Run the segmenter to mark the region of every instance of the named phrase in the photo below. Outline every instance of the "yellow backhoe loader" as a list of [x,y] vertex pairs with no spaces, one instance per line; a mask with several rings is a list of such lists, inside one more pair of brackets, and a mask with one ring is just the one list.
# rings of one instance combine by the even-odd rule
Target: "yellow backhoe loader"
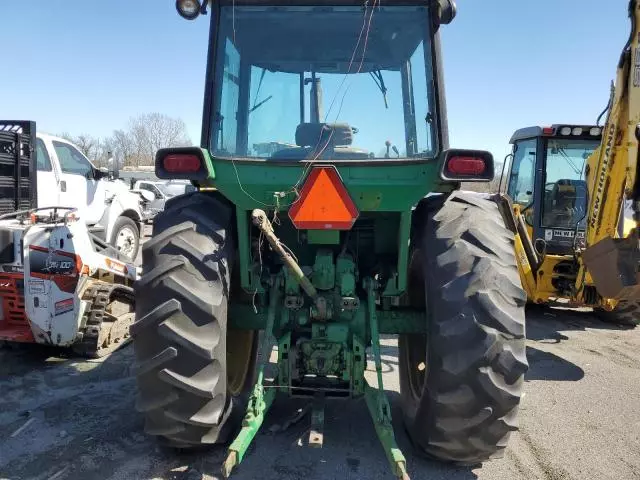
[[545,127],[531,127],[517,130],[512,137],[511,167],[506,182],[505,207],[513,211],[516,253],[521,279],[530,303],[551,305],[558,304],[570,307],[592,307],[603,320],[636,326],[640,323],[639,244],[640,198],[638,144],[640,133],[640,10],[637,0],[630,0],[629,5],[631,31],[618,63],[616,80],[612,88],[604,126],[557,124]]

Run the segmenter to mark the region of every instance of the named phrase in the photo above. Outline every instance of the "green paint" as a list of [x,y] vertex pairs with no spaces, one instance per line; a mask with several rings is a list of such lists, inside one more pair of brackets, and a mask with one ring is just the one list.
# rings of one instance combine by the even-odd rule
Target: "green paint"
[[[362,164],[335,165],[345,186],[360,213],[373,211],[396,212],[408,211],[422,198],[432,191],[450,191],[454,186],[441,185],[439,178],[438,161],[434,159],[401,164],[394,162],[379,161]],[[208,181],[207,186],[215,187],[235,205],[247,211],[257,208],[272,210],[278,208],[281,214],[287,211],[296,198],[295,192],[304,184],[305,168],[308,173],[308,162],[276,162],[236,160],[232,162],[226,159],[214,158],[213,163],[217,177]],[[281,197],[282,192],[286,193],[285,198]]]
[[339,245],[340,237],[340,232],[337,230],[309,230],[307,233],[307,239],[309,244],[314,245]]
[[318,249],[313,269],[312,278],[312,282],[315,287],[320,290],[329,290],[334,287],[336,274],[332,251],[327,249]]
[[228,457],[223,468],[229,473],[233,467],[241,462],[249,446],[263,422],[265,414],[270,407],[275,398],[275,389],[264,389],[264,368],[269,359],[272,346],[273,329],[278,309],[280,305],[281,283],[277,278],[272,277],[272,283],[270,291],[266,330],[260,347],[262,351],[262,362],[258,367],[257,379],[248,402],[247,410],[242,422],[242,428],[228,449]]
[[216,180],[216,173],[213,162],[212,158],[208,149],[200,148],[206,169],[208,173],[209,180]]
[[[401,308],[403,309],[379,310],[376,313],[378,320],[380,334],[427,334],[427,317],[424,311]],[[260,310],[256,314],[252,305],[232,303],[229,308],[229,324],[231,328],[245,330],[264,330],[266,326],[266,313]],[[357,318],[350,322],[352,331],[357,330],[361,338],[365,338],[362,322],[364,313],[362,307],[352,314]],[[309,324],[309,316],[307,310],[300,310],[294,317],[295,321],[301,326]]]
[[290,367],[291,363],[289,358],[291,343],[291,333],[287,331],[280,339],[278,343],[278,383],[280,386],[279,390],[285,392],[285,393],[289,391],[290,381]]
[[366,366],[366,355],[365,344],[358,335],[354,334],[352,338],[352,355],[350,359],[351,361],[351,388],[353,397],[358,397],[364,394],[365,384],[364,374]]
[[376,390],[367,384],[365,388],[365,399],[379,439],[392,468],[397,476],[402,478],[406,471],[406,460],[396,443],[392,425],[391,410],[389,403],[384,391],[382,375],[382,366],[380,349],[378,323],[376,312],[375,282],[371,279],[366,279],[364,285],[367,292],[367,306],[371,336],[371,345],[374,358],[378,386]]
[[340,288],[340,295],[344,297],[355,297],[356,281],[356,267],[352,257],[349,255],[342,254],[338,256],[336,264],[336,276],[338,279],[338,284]]
[[[276,224],[276,232],[303,262],[305,255],[301,250],[309,251],[311,258],[316,253],[310,250],[316,245],[340,245],[342,232],[320,230],[298,231],[289,226],[288,211],[303,183],[309,165],[305,162],[279,163],[239,160],[231,161],[213,158],[216,177],[204,182],[205,186],[215,187],[220,193],[236,205],[240,278],[242,287],[248,292],[262,291],[252,265],[259,260],[254,258],[251,253],[249,231],[249,212],[255,208],[263,208],[271,216],[275,214],[281,219],[281,225]],[[402,164],[382,161],[355,165],[336,165],[348,192],[359,211],[359,220],[373,213],[384,215],[384,219],[376,220],[374,242],[375,253],[395,257],[397,277],[389,288],[388,295],[399,296],[406,287],[407,242],[410,229],[411,210],[429,191],[449,191],[454,187],[439,182],[439,165],[436,159]],[[371,255],[365,245],[361,253]]]
[[390,406],[386,397],[379,389],[375,389],[367,384],[365,388],[365,398],[368,409],[373,421],[376,432],[392,469],[395,475],[401,479],[406,474],[406,460],[402,452],[396,442],[393,430]]
[[[278,335],[278,371],[276,377],[277,388],[264,389],[264,363],[259,365],[257,378],[240,432],[229,448],[229,456],[224,468],[230,469],[241,462],[249,446],[263,422],[265,414],[274,400],[277,391],[291,395],[334,395],[356,397],[364,396],[380,441],[395,473],[400,476],[405,471],[405,460],[395,441],[389,404],[384,392],[379,337],[381,331],[397,328],[402,331],[413,329],[424,329],[424,315],[414,311],[377,311],[376,299],[378,284],[371,278],[364,278],[361,285],[367,293],[363,301],[355,297],[357,268],[350,254],[341,254],[335,257],[331,250],[321,249],[317,251],[312,279],[320,291],[315,303],[306,302],[303,306],[287,301],[300,293],[299,286],[285,268],[270,280],[269,302],[266,314],[262,308],[257,314],[246,305],[231,304],[229,312],[230,323],[233,328],[265,328],[265,333],[261,347],[263,363],[270,357],[273,334]],[[366,348],[368,344],[372,347],[376,370],[378,389],[371,388],[365,380]],[[316,415],[312,424],[311,444],[322,444],[321,418]],[[327,315],[320,320],[317,304],[319,299],[326,304]]]

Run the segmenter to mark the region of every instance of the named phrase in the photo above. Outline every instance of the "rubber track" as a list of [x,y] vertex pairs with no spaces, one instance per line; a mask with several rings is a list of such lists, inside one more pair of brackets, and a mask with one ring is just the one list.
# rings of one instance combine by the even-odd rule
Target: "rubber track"
[[211,196],[196,192],[170,200],[163,211],[155,217],[153,238],[143,245],[143,276],[134,286],[136,294],[136,322],[130,327],[137,361],[136,371],[138,386],[137,410],[145,415],[145,432],[158,436],[171,445],[185,447],[225,441],[235,425],[227,421],[234,404],[228,396],[226,388],[226,321],[233,243],[229,229],[231,222],[230,209]]
[[[468,192],[454,192],[439,209],[433,208],[426,211],[425,228],[418,243],[422,253],[427,302],[430,306],[426,387],[417,403],[408,393],[407,364],[401,361],[400,374],[406,426],[415,445],[425,454],[449,462],[470,465],[501,456],[511,432],[517,429],[517,414],[527,368],[524,308],[527,296],[522,288],[515,261],[512,233],[507,230],[495,202]],[[401,339],[400,348],[409,348],[406,339]],[[401,350],[400,359],[405,358]]]
[[98,358],[113,351],[123,345],[125,342],[101,348],[98,344],[99,337],[103,322],[105,312],[110,302],[116,298],[125,300],[131,305],[135,303],[133,289],[122,285],[112,284],[100,281],[92,281],[92,285],[87,288],[82,296],[82,300],[90,302],[84,314],[85,320],[85,325],[81,331],[82,335],[82,340],[72,345],[73,352],[87,358]]

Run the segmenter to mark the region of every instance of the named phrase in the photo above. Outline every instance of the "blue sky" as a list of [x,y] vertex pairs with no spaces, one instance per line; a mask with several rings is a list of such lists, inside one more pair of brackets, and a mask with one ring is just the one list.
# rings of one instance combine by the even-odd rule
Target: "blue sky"
[[[208,17],[190,23],[178,17],[172,0],[113,0],[106,2],[71,0],[45,0],[32,2],[0,2],[0,16],[3,20],[0,39],[2,45],[15,48],[16,62],[5,61],[0,72],[0,117],[36,120],[40,129],[50,132],[87,133],[102,137],[126,125],[128,118],[136,114],[156,111],[184,119],[193,143],[199,142],[207,41]],[[627,0],[539,0],[535,2],[504,0],[458,0],[458,18],[442,29],[443,53],[451,146],[489,149],[500,159],[508,152],[508,140],[513,130],[522,126],[560,122],[592,123],[605,105],[619,54],[628,34]]]

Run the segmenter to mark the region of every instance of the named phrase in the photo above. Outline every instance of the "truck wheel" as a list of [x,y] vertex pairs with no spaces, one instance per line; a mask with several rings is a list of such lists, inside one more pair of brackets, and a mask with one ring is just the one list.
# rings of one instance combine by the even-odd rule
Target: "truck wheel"
[[[428,335],[400,335],[399,340],[400,387],[405,425],[414,444],[422,453],[441,460],[463,465],[471,465],[502,456],[511,431],[517,430],[517,414],[528,364],[526,357],[525,312],[526,295],[522,288],[515,260],[513,234],[507,229],[495,202],[469,192],[454,192],[443,202],[432,202],[423,213],[424,228],[417,235],[411,264],[409,292],[414,305],[427,305]],[[416,299],[415,291],[424,292]],[[424,287],[418,289],[416,281]]]
[[140,233],[138,227],[134,221],[130,217],[120,216],[116,221],[114,225],[110,241],[109,243],[122,255],[132,262],[135,261],[138,252],[140,240]]
[[227,328],[227,313],[234,248],[231,227],[231,210],[216,199],[202,192],[169,200],[164,211],[155,218],[152,237],[142,248],[143,276],[134,286],[136,297],[136,320],[131,329],[137,364],[138,397],[136,407],[145,417],[145,431],[160,438],[167,444],[182,448],[225,442],[241,422],[254,377],[257,337],[254,331],[236,331]]
[[594,313],[598,316],[599,319],[607,323],[615,324],[634,327],[640,324],[640,305],[636,302],[622,301],[621,300],[613,311],[608,311],[600,309],[594,309]]

